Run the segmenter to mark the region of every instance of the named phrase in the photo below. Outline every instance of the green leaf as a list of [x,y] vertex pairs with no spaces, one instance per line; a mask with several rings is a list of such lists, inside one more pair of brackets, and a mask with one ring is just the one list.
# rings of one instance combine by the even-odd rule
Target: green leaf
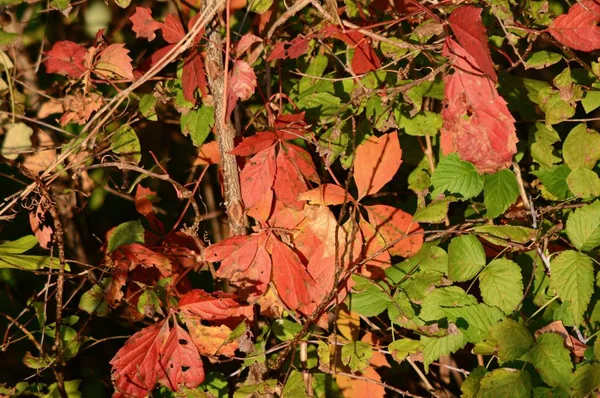
[[398,127],[402,128],[406,134],[413,136],[424,136],[428,135],[432,136],[437,135],[443,125],[443,121],[440,114],[428,111],[422,111],[416,114],[412,117],[409,116],[405,110],[396,115],[396,120],[398,124]]
[[581,251],[590,251],[600,245],[600,202],[597,201],[593,203],[582,207],[573,211],[568,217],[566,225],[566,233],[574,247]]
[[426,223],[440,223],[444,221],[446,217],[448,212],[449,204],[456,200],[451,196],[439,200],[435,200],[426,207],[419,210],[414,214],[413,219],[415,222]]
[[422,350],[422,345],[420,341],[406,338],[402,338],[404,339],[397,340],[393,342],[388,345],[388,350],[391,354],[394,360],[400,363],[409,355],[414,354]]
[[139,312],[147,317],[152,318],[157,314],[164,315],[161,309],[162,304],[157,294],[154,290],[146,289],[139,297],[137,308],[138,312]]
[[262,382],[255,384],[244,385],[240,387],[234,392],[233,397],[236,398],[249,398],[259,396],[265,396],[269,395],[274,394],[277,387],[277,380],[273,379],[269,379]]
[[[401,48],[393,45],[387,42],[381,41],[380,44],[380,49],[384,56],[395,60],[400,58],[408,52],[408,48]],[[405,42],[398,38],[390,37],[389,40],[397,43],[406,45],[408,47],[408,43]]]
[[[59,264],[58,259],[47,256],[29,255],[21,254],[32,248],[38,243],[36,238],[32,235],[28,235],[11,242],[5,242],[0,245],[0,269],[5,268],[10,268],[34,271],[45,267],[52,268],[52,267],[57,268]],[[65,266],[66,271],[70,269],[67,264]]]
[[271,324],[271,329],[273,333],[279,340],[284,341],[289,341],[293,339],[302,329],[302,325],[291,321],[287,319],[277,319]]
[[568,166],[564,165],[554,166],[548,168],[544,168],[531,173],[538,177],[546,189],[559,200],[564,200],[571,196],[572,196],[569,190],[568,185],[566,180],[571,172]]
[[421,303],[421,310],[418,316],[423,320],[428,322],[437,321],[446,317],[446,311],[451,307],[461,307],[467,305],[472,305],[477,304],[477,299],[473,296],[468,294],[461,288],[457,286],[448,286],[450,287],[437,288],[423,299]]
[[571,171],[567,179],[567,183],[570,191],[579,198],[588,199],[600,196],[600,179],[597,174],[597,173],[591,170],[582,168]]
[[[369,317],[378,315],[388,308],[389,305],[392,301],[391,297],[373,284],[371,284],[358,291],[349,294],[348,305],[351,310],[365,316]],[[357,289],[356,285],[353,289]]]
[[212,394],[216,398],[226,398],[229,396],[228,391],[228,382],[226,378],[223,373],[217,372],[209,372],[206,376],[204,381],[202,385],[206,387],[206,390]]
[[551,127],[549,127],[541,123],[535,123],[535,125],[530,129],[528,143],[533,160],[540,164],[542,166],[547,168],[552,166],[553,164],[561,161],[561,158],[555,154],[556,150],[553,146],[556,142],[560,142],[560,138],[557,132]]
[[20,238],[15,241],[8,241],[0,244],[0,255],[9,254],[20,254],[25,252],[33,248],[38,242],[34,235],[27,235]]
[[107,246],[107,253],[111,253],[121,245],[136,243],[144,243],[144,229],[140,220],[125,222],[115,228],[110,235]]
[[571,391],[573,397],[586,397],[600,387],[600,364],[595,364],[585,363],[577,367],[571,378]]
[[123,125],[110,136],[111,147],[112,151],[123,156],[127,159],[137,163],[141,160],[141,148],[139,140],[134,130],[128,125]]
[[571,360],[569,351],[564,346],[564,338],[555,333],[544,333],[537,338],[537,341],[527,356],[538,371],[543,381],[550,386],[555,387],[560,387],[568,391],[570,385],[570,380],[573,366]]
[[183,135],[190,135],[194,146],[199,147],[202,145],[208,136],[214,123],[214,107],[203,106],[197,110],[191,111],[184,115],[182,114],[180,121]]
[[494,218],[504,213],[510,206],[514,204],[519,194],[519,187],[515,175],[509,170],[502,170],[492,174],[486,175],[484,189],[484,201],[487,211],[486,216],[490,218]]
[[524,244],[533,240],[536,234],[536,230],[529,228],[520,226],[508,225],[489,225],[476,226],[473,231],[479,236],[494,244],[501,246],[506,246],[511,243],[517,243]]
[[441,160],[430,181],[435,188],[430,197],[435,198],[447,191],[453,194],[457,194],[462,195],[463,199],[468,199],[477,196],[483,188],[484,180],[471,163],[460,160],[456,153],[452,153]]
[[575,113],[575,107],[570,103],[562,99],[560,91],[549,88],[544,88],[538,92],[538,97],[536,101],[540,107],[541,110],[545,113],[546,119],[546,123],[551,125],[559,123],[572,117]]
[[486,258],[483,246],[474,235],[469,234],[453,238],[448,248],[448,275],[451,280],[457,282],[461,282],[469,280],[476,276],[486,264]]
[[472,370],[461,386],[462,398],[475,398],[479,390],[481,381],[487,372],[486,368],[482,366],[479,366]]
[[131,0],[115,0],[115,2],[118,6],[122,8],[126,8],[131,4]]
[[441,337],[433,337],[421,336],[421,342],[423,346],[423,362],[425,367],[425,371],[428,372],[428,368],[431,363],[439,359],[441,356],[450,354],[465,346],[467,342],[462,332],[454,324],[450,323],[448,326],[448,335]]
[[593,285],[594,277],[592,259],[586,255],[572,250],[568,250],[562,252],[557,256],[552,259],[551,264],[550,288],[557,292],[562,301],[570,303],[570,308],[573,314],[573,318],[576,325],[580,324],[583,320],[583,315],[587,308],[593,292]]
[[5,32],[4,30],[0,29],[0,46],[6,46],[11,44],[16,41],[19,36],[18,34],[14,33]]
[[591,89],[584,91],[582,99],[580,101],[586,113],[588,114],[596,109],[600,106],[600,89],[599,91],[600,85],[597,83],[593,83]]
[[252,0],[249,4],[249,11],[254,12],[258,14],[262,14],[267,11],[268,11],[271,6],[273,2],[273,0]]
[[462,331],[467,341],[473,343],[481,342],[488,334],[490,327],[494,325],[504,318],[504,314],[499,309],[483,304],[477,304],[458,307],[442,307],[441,309],[447,317],[449,321],[455,323],[458,328]]
[[341,360],[343,364],[349,366],[352,372],[362,372],[369,366],[369,362],[372,356],[372,348],[370,344],[359,341],[355,341],[344,345],[341,350]]
[[[78,307],[89,314],[93,314],[100,317],[105,317],[108,313],[108,307],[107,303],[105,299],[105,286],[104,287],[100,284],[95,284],[92,288],[85,292],[81,297],[79,302]],[[110,281],[110,277],[106,280],[103,280],[101,284],[108,286]]]
[[505,319],[490,329],[490,336],[493,340],[497,348],[497,354],[501,361],[508,361],[520,358],[521,356],[525,354],[534,343],[534,339],[526,328],[520,323],[518,323],[511,319]]
[[[312,58],[305,72],[308,76],[304,76],[299,80],[298,87],[298,92],[300,96],[306,91],[315,86],[318,82],[317,78],[322,76],[328,64],[328,58],[324,55],[320,54]],[[315,76],[315,78],[309,77],[310,76]]]
[[490,305],[498,307],[507,314],[512,313],[518,307],[523,295],[523,285],[521,271],[520,267],[512,261],[504,258],[500,258],[492,261],[481,273],[479,278],[481,293],[485,302]]
[[545,51],[539,51],[532,54],[530,58],[525,62],[525,66],[528,70],[530,68],[537,69],[543,69],[556,63],[563,59],[562,55],[553,52]]
[[594,130],[589,129],[583,122],[571,130],[564,142],[563,147],[563,155],[565,162],[571,170],[582,168],[592,169],[600,158],[600,134]]
[[8,159],[15,160],[19,156],[20,152],[32,148],[31,136],[33,135],[33,129],[24,123],[19,122],[12,125],[6,132],[2,146],[1,154]]
[[282,397],[297,398],[303,398],[308,397],[306,390],[305,384],[302,373],[301,373],[296,370],[292,370],[288,377],[285,385],[282,392]]
[[142,115],[147,119],[152,121],[156,121],[158,120],[155,107],[156,107],[157,99],[154,95],[150,94],[146,94],[140,99],[139,106],[139,110]]
[[481,380],[477,397],[486,398],[510,397],[511,398],[531,398],[532,388],[531,378],[527,372],[506,368],[500,368],[486,374]]
[[322,116],[325,117],[335,115],[340,111],[341,103],[341,99],[328,92],[318,92],[302,96],[297,102],[296,105],[302,110],[306,110],[307,113],[312,115],[313,120],[318,116]]

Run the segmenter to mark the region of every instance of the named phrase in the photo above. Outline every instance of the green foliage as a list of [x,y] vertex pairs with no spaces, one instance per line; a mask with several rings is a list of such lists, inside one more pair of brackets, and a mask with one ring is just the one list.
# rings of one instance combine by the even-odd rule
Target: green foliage
[[486,256],[482,245],[474,235],[470,234],[453,238],[448,248],[448,274],[451,280],[458,282],[470,280],[476,276],[486,264]]
[[441,160],[437,167],[435,172],[431,178],[431,182],[434,187],[434,191],[430,195],[435,198],[446,191],[454,194],[461,195],[463,199],[468,199],[477,196],[482,191],[484,184],[484,180],[471,163],[461,161],[456,154],[450,154]]

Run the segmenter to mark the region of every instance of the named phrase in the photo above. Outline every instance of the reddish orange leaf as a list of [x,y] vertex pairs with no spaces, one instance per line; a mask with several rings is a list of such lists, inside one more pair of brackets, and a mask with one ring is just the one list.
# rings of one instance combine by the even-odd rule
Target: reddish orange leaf
[[216,292],[212,294],[206,292],[201,289],[194,289],[183,296],[179,302],[178,308],[184,312],[198,317],[207,321],[234,321],[238,323],[244,319],[253,319],[253,311],[251,307],[247,306],[242,306],[237,300],[237,296],[229,293],[220,292]]
[[324,29],[322,30],[324,37],[334,37],[345,42],[350,48],[354,48],[355,50],[351,66],[355,74],[361,74],[379,69],[381,65],[379,58],[371,46],[369,38],[357,31],[342,32],[336,25],[329,25]]
[[152,12],[149,8],[145,7],[136,7],[136,11],[129,19],[133,24],[132,30],[136,33],[136,38],[145,38],[149,41],[154,40],[156,36],[155,31],[161,28],[162,24],[156,21],[152,17]]
[[600,28],[598,24],[600,21],[600,4],[594,0],[581,0],[574,3],[566,14],[561,15],[554,20],[548,29],[549,33],[558,41],[562,44],[573,49],[588,52],[600,49]]
[[220,154],[217,141],[210,141],[212,142],[204,143],[198,150],[198,155],[194,163],[196,165],[207,165],[218,164],[220,161]]
[[177,43],[179,40],[185,36],[185,31],[179,19],[179,17],[173,14],[169,14],[165,19],[165,23],[161,24],[161,29],[164,40],[171,44]]
[[386,243],[384,239],[380,234],[376,232],[374,227],[361,218],[359,225],[363,236],[364,244],[363,258],[369,259],[365,264],[365,269],[362,273],[377,280],[382,275],[381,270],[391,266],[391,260],[390,255],[387,250],[384,250]]
[[199,88],[204,98],[207,94],[207,84],[204,66],[202,58],[196,50],[192,50],[191,54],[184,62],[182,78],[182,82],[184,98],[188,101],[195,103],[196,101],[194,93]]
[[189,317],[185,317],[186,321],[185,322],[190,334],[192,340],[198,351],[202,355],[208,356],[223,355],[229,357],[233,357],[238,347],[238,341],[226,342],[231,333],[231,329],[225,325],[215,326],[206,326],[201,324],[200,321],[193,319]]
[[100,52],[98,60],[95,65],[94,70],[98,75],[109,78],[120,77],[134,80],[133,72],[133,68],[131,64],[132,60],[127,54],[130,52],[124,46],[124,44],[111,44]]
[[346,193],[344,188],[334,184],[323,184],[317,188],[304,192],[298,196],[298,200],[305,200],[312,204],[315,204],[323,206],[332,205],[342,205],[346,196],[349,200],[350,196]]
[[160,367],[161,369],[159,382],[174,391],[178,391],[180,387],[195,388],[201,384],[204,380],[204,373],[202,361],[199,353],[188,333],[176,323],[175,323],[160,353]]
[[163,223],[158,219],[154,213],[153,206],[153,202],[159,201],[155,192],[151,190],[140,185],[137,185],[135,196],[135,204],[136,210],[146,218],[152,227],[156,231],[163,231]]
[[372,367],[368,367],[362,375],[362,377],[375,381],[374,383],[364,380],[341,375],[336,375],[335,377],[344,397],[349,398],[361,397],[362,398],[377,398],[384,397],[386,392],[383,386],[377,382],[381,382],[381,377]]
[[262,39],[250,33],[247,33],[242,36],[238,42],[236,46],[235,52],[237,57],[239,57],[255,43],[264,41]]
[[230,74],[229,78],[228,95],[227,116],[229,116],[235,106],[238,99],[244,101],[250,98],[253,94],[257,85],[257,78],[251,66],[247,62],[240,60],[236,60]]
[[260,201],[263,196],[268,193],[273,185],[276,171],[275,145],[263,150],[250,159],[240,174],[242,196],[246,208],[250,208]]
[[448,57],[454,67],[454,73],[444,75],[445,91],[445,103],[442,113],[444,123],[441,132],[441,147],[444,154],[455,152],[464,160],[473,163],[480,172],[490,173],[509,166],[513,156],[517,151],[516,147],[517,139],[514,119],[510,113],[503,98],[499,95],[492,81],[472,66],[476,64],[474,59],[457,43],[449,39],[445,42],[442,54]]
[[460,44],[475,61],[476,66],[495,82],[497,82],[497,76],[490,53],[486,31],[481,19],[481,15],[482,9],[474,6],[466,5],[468,6],[462,6],[454,10],[450,16],[449,21],[451,27]]
[[398,170],[402,162],[401,158],[402,152],[398,139],[397,131],[377,137],[368,137],[356,150],[355,160],[354,177],[358,190],[358,200],[362,199],[364,196],[376,193],[386,184],[391,180]]
[[270,147],[277,142],[277,135],[272,132],[257,132],[251,136],[246,138],[238,145],[232,150],[229,153],[239,156],[248,156],[253,155]]
[[129,244],[120,246],[111,254],[114,261],[127,260],[130,264],[130,270],[138,266],[138,265],[146,268],[155,267],[164,276],[170,276],[172,271],[171,263],[167,257],[148,248],[138,243]]
[[307,271],[305,266],[301,263],[298,257],[287,245],[276,239],[273,239],[272,257],[273,265],[272,269],[273,277],[273,282],[281,299],[290,309],[294,310],[300,307],[309,305],[314,299],[314,281]]
[[280,150],[277,156],[277,169],[273,187],[276,197],[281,200],[284,205],[301,210],[305,203],[297,200],[299,195],[307,190],[308,186],[295,163],[288,157],[284,150]]
[[114,398],[136,397],[143,398],[151,391],[164,372],[161,368],[159,362],[162,348],[169,335],[169,329],[168,322],[164,321],[145,328],[133,335],[117,353],[110,363],[112,366],[112,380],[116,388]]
[[318,183],[320,182],[320,179],[315,168],[313,161],[310,154],[304,149],[298,146],[288,143],[283,144],[283,150],[285,150],[291,161],[305,178],[306,180],[311,181]]
[[[381,352],[375,349],[374,348],[370,361],[370,365],[375,368],[384,366],[391,367],[385,355]],[[359,341],[365,342],[371,345],[375,348],[385,346],[381,341],[379,337],[372,333],[373,332],[367,331]]]
[[87,69],[84,64],[84,61],[87,50],[82,46],[70,41],[60,41],[55,43],[50,51],[45,54],[49,57],[45,62],[45,64],[47,73],[55,73],[70,77],[75,79],[80,77],[85,73]]
[[[365,206],[369,217],[369,222],[384,239],[391,255],[398,256],[409,257],[417,253],[423,244],[423,237],[422,230],[418,223],[414,222],[411,215],[399,209],[385,205],[374,205],[372,206]],[[411,236],[406,235],[411,234]]]

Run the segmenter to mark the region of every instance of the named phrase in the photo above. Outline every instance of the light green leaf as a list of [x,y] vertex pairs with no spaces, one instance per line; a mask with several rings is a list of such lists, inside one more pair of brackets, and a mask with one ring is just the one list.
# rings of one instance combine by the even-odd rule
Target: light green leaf
[[547,384],[553,387],[560,387],[568,391],[570,385],[570,380],[573,366],[571,360],[569,351],[564,346],[564,338],[555,333],[544,333],[537,338],[537,341],[529,353],[528,358],[538,371],[543,381]]
[[570,308],[573,314],[573,318],[576,325],[580,324],[583,320],[583,315],[587,308],[590,301],[593,290],[594,277],[592,259],[586,255],[572,250],[568,250],[562,252],[557,256],[552,259],[551,264],[550,288],[557,292],[562,301],[570,303]]
[[19,36],[18,34],[14,33],[5,32],[5,31],[0,29],[0,46],[6,46],[11,44],[16,41]]
[[422,350],[422,346],[420,341],[407,338],[402,338],[404,339],[397,340],[393,342],[388,345],[388,350],[392,355],[393,359],[400,363],[409,355],[414,354]]
[[302,373],[296,370],[292,370],[288,377],[285,385],[282,392],[282,397],[291,398],[303,398],[308,397],[306,390],[305,384]]
[[586,113],[590,114],[589,113],[600,107],[600,90],[597,90],[600,88],[600,84],[594,82],[591,89],[584,91],[582,99],[580,101]]
[[[2,254],[0,257],[0,269],[5,268],[11,268],[32,271],[47,267],[48,268],[58,268],[59,262],[57,258],[53,258],[45,256],[18,254]],[[69,270],[68,266],[65,266],[65,270]]]
[[155,107],[156,107],[157,99],[154,95],[150,94],[144,94],[139,103],[139,110],[142,115],[147,119],[152,121],[156,121],[158,120]]
[[122,223],[112,231],[108,240],[107,251],[109,254],[122,245],[136,243],[144,243],[144,229],[140,220]]
[[215,398],[226,398],[229,396],[228,391],[228,381],[223,373],[217,372],[209,372],[206,376],[202,386],[206,386],[207,391],[211,393]]
[[12,125],[5,134],[1,152],[2,155],[9,159],[14,160],[19,156],[20,152],[32,148],[31,137],[34,130],[24,123],[19,122]]
[[503,361],[509,361],[519,358],[528,351],[535,341],[527,329],[520,323],[518,323],[511,319],[505,319],[490,329],[490,336],[497,348],[497,356]]
[[209,135],[211,128],[214,124],[214,107],[203,106],[197,110],[191,111],[186,114],[181,116],[180,122],[183,135],[190,135],[193,143],[196,147],[200,147]]
[[487,374],[482,378],[477,396],[479,398],[498,398],[502,397],[511,398],[531,398],[532,388],[531,378],[527,372],[506,368],[499,368]]
[[370,344],[359,341],[355,341],[344,345],[341,351],[341,360],[343,364],[349,366],[352,372],[362,372],[369,366],[369,362],[372,356],[372,348]]
[[550,167],[555,163],[561,162],[561,158],[555,154],[556,150],[553,146],[556,142],[560,142],[560,138],[557,132],[551,127],[549,127],[541,123],[535,123],[535,125],[530,129],[528,142],[532,159],[544,167]]
[[431,363],[439,359],[441,356],[450,354],[465,346],[467,342],[462,332],[453,324],[449,322],[448,329],[448,335],[441,337],[433,337],[421,336],[421,342],[423,346],[423,362],[426,372],[428,372],[428,368]]
[[408,51],[408,43],[405,42],[398,38],[392,37],[388,39],[401,45],[405,45],[407,48],[402,48],[393,45],[387,42],[381,41],[380,44],[380,49],[384,56],[395,60],[400,58],[405,55]]
[[118,6],[122,8],[126,8],[131,4],[131,0],[115,0],[115,2]]
[[452,153],[441,160],[430,181],[435,188],[430,197],[435,198],[447,191],[453,194],[457,194],[462,195],[463,199],[468,199],[477,196],[483,188],[484,180],[471,163],[461,161],[456,153]]
[[537,69],[542,69],[557,63],[563,58],[562,55],[553,52],[545,51],[539,51],[532,54],[530,58],[525,62],[525,66],[528,70],[530,68]]
[[334,115],[340,111],[341,103],[341,99],[328,92],[318,92],[302,96],[297,102],[296,105],[302,110],[317,112],[323,116],[330,116]]
[[427,135],[434,136],[439,132],[443,124],[442,118],[440,114],[428,111],[422,111],[411,117],[405,111],[400,113],[400,118],[396,117],[398,123],[398,127],[402,128],[406,134],[413,136],[423,136]]
[[582,168],[592,169],[600,158],[600,134],[594,130],[588,129],[586,125],[582,123],[571,130],[564,142],[563,147],[563,155],[565,162],[571,170]]
[[23,253],[28,250],[32,249],[38,242],[34,235],[27,235],[20,238],[15,241],[8,241],[0,244],[0,255],[9,254],[19,254]]
[[586,364],[579,365],[571,377],[571,391],[573,397],[586,397],[600,387],[600,364],[596,364],[584,363]]
[[487,211],[486,216],[490,218],[494,218],[505,212],[510,206],[514,204],[519,194],[519,187],[515,175],[509,170],[502,170],[492,174],[486,175],[484,189],[484,201]]
[[470,372],[470,373],[464,381],[461,386],[462,398],[475,398],[479,390],[481,381],[486,374],[487,371],[485,367],[479,366]]
[[297,333],[301,332],[302,325],[287,319],[277,319],[272,323],[271,328],[273,333],[279,340],[284,341],[289,341],[293,339]]
[[139,140],[134,130],[128,125],[123,125],[110,136],[111,147],[112,151],[125,157],[138,164],[141,159],[141,148]]
[[588,199],[600,196],[600,179],[597,174],[597,173],[592,170],[580,168],[572,171],[567,178],[567,183],[570,191],[579,198]]
[[593,203],[582,207],[573,211],[568,217],[566,225],[566,233],[574,247],[581,251],[589,251],[600,245],[600,202],[597,201]]
[[[315,86],[318,81],[318,78],[322,76],[328,64],[328,57],[324,55],[320,54],[312,58],[305,72],[308,76],[304,76],[299,80],[298,87],[298,92],[300,96],[306,91]],[[309,77],[310,76],[315,76],[315,78]]]
[[249,11],[254,12],[258,14],[262,14],[267,11],[268,11],[271,6],[273,2],[273,0],[251,0],[249,3]]
[[421,310],[419,314],[419,317],[426,322],[437,321],[446,317],[446,311],[451,307],[460,307],[468,305],[473,305],[477,304],[477,299],[473,296],[468,294],[461,288],[457,286],[448,286],[450,287],[437,288],[424,298],[421,303]]
[[108,307],[107,303],[105,299],[105,287],[104,285],[109,286],[110,278],[102,281],[102,285],[100,284],[96,284],[82,295],[79,302],[78,307],[89,314],[93,314],[100,317],[105,317],[108,313]]
[[424,208],[420,209],[414,214],[413,219],[415,222],[426,223],[440,223],[444,221],[446,217],[448,212],[449,204],[456,200],[453,196],[449,196],[439,200],[435,200]]
[[529,228],[520,226],[508,225],[489,225],[476,226],[473,231],[479,236],[494,244],[501,246],[508,246],[511,242],[516,243],[524,244],[535,238],[536,230]]
[[469,280],[475,277],[486,264],[486,258],[483,246],[474,235],[469,234],[453,238],[448,248],[448,275],[451,280],[457,282],[461,282]]
[[485,304],[477,304],[475,305],[468,305],[460,307],[441,307],[441,309],[447,317],[449,321],[455,323],[458,328],[462,331],[467,341],[473,343],[481,342],[488,334],[490,327],[494,325],[504,318],[504,314],[497,308],[489,306]]
[[350,294],[348,303],[351,310],[365,316],[369,317],[378,315],[382,312],[387,309],[392,300],[390,296],[374,285],[370,285],[363,290],[358,292],[354,292]]
[[549,88],[544,88],[538,92],[538,97],[536,101],[540,107],[541,110],[545,113],[546,119],[546,123],[551,125],[559,123],[572,117],[575,113],[575,107],[570,103],[562,99],[560,91]]
[[233,394],[233,398],[249,398],[259,396],[265,396],[274,394],[277,387],[277,380],[273,379],[269,379],[262,382],[255,384],[244,385],[238,388]]
[[544,168],[531,173],[538,177],[546,189],[559,200],[564,200],[571,196],[572,196],[568,188],[568,185],[566,180],[571,172],[568,166],[563,164],[558,166],[553,166],[549,168]]
[[500,258],[493,261],[481,272],[479,280],[481,293],[485,302],[490,305],[498,307],[507,314],[512,313],[517,307],[520,302],[523,295],[523,285],[521,271],[520,267],[512,261],[504,258]]

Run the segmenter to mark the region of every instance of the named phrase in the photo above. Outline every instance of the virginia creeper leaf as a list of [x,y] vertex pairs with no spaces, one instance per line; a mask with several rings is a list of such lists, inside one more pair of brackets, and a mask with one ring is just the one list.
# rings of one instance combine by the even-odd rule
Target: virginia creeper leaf
[[365,196],[376,193],[393,178],[402,162],[401,157],[402,153],[396,131],[379,137],[368,137],[356,150],[355,161],[354,177],[358,190],[358,198],[359,200]]

